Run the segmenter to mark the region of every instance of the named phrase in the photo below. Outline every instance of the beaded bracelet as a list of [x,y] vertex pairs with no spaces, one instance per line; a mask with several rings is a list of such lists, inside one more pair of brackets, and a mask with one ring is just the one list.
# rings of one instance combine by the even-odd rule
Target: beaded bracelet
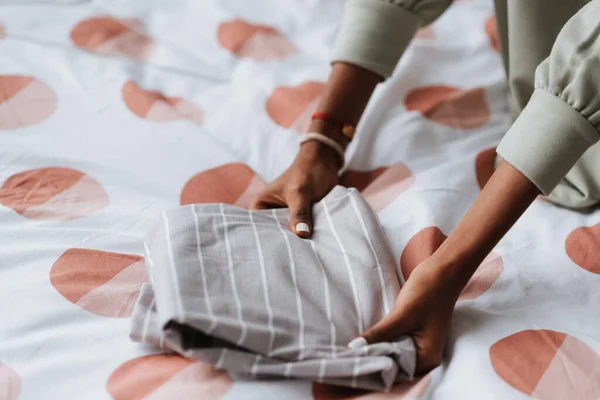
[[332,139],[326,136],[321,133],[315,132],[305,133],[299,140],[300,145],[309,141],[317,141],[327,146],[336,152],[339,156],[341,160],[342,168],[345,164],[345,152],[341,145]]

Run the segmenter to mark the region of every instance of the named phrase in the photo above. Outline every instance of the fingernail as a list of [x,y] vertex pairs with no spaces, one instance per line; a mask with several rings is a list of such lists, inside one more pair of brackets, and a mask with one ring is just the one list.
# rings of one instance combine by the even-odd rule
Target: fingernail
[[352,349],[358,349],[364,347],[368,345],[368,343],[366,339],[362,337],[357,337],[349,342],[347,346]]
[[310,233],[310,228],[308,224],[303,222],[301,222],[297,224],[295,228],[297,232],[305,232]]

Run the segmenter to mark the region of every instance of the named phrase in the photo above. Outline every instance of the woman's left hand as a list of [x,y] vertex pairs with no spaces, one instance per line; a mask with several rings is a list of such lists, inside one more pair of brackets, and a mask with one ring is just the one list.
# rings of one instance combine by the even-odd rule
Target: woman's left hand
[[382,320],[360,335],[369,343],[396,340],[399,336],[408,335],[413,338],[417,351],[417,361],[416,374],[423,374],[440,365],[442,361],[445,343],[450,327],[453,310],[458,297],[463,288],[461,284],[455,283],[445,275],[443,267],[430,258],[416,267],[402,288],[397,299],[394,307]]
[[[480,264],[489,253],[540,193],[536,186],[524,175],[505,161],[502,162],[452,234],[436,251],[432,256],[415,268],[401,290],[393,310],[374,326],[360,335],[369,343],[395,340],[400,336],[405,334],[413,337],[417,350],[417,374],[424,373],[441,363],[446,339],[449,331],[453,310],[458,297]],[[357,340],[358,345],[365,340]]]

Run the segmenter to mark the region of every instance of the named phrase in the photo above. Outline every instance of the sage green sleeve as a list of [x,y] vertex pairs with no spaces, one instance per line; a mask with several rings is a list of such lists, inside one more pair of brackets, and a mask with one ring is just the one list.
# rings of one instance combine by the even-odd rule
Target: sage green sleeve
[[600,139],[600,0],[594,0],[585,6],[567,22],[559,34],[548,58],[540,64],[536,70],[534,93],[524,109],[501,142],[497,150],[499,155],[522,173],[538,187],[543,194],[547,195],[553,190],[580,158],[586,150]]
[[449,7],[453,0],[347,0],[343,21],[334,48],[332,62],[344,62],[364,68],[387,78],[391,75],[398,61],[418,29],[433,22]]

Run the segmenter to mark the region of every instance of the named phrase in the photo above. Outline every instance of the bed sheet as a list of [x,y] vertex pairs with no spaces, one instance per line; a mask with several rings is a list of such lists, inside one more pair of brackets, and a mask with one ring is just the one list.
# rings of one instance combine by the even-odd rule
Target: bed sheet
[[[0,399],[370,399],[597,399],[600,395],[600,212],[578,215],[539,198],[481,266],[457,304],[445,363],[415,383],[396,386],[389,394],[360,393],[302,381],[255,381],[232,377],[209,366],[132,343],[128,336],[131,310],[146,276],[141,239],[160,211],[182,204],[220,202],[242,206],[289,165],[330,70],[328,59],[343,10],[343,0],[159,0],[36,1],[0,1]],[[455,227],[493,170],[494,147],[509,125],[505,79],[500,59],[491,0],[457,0],[440,20],[418,32],[391,79],[379,86],[360,124],[341,183],[358,188],[378,212],[404,279]]]

